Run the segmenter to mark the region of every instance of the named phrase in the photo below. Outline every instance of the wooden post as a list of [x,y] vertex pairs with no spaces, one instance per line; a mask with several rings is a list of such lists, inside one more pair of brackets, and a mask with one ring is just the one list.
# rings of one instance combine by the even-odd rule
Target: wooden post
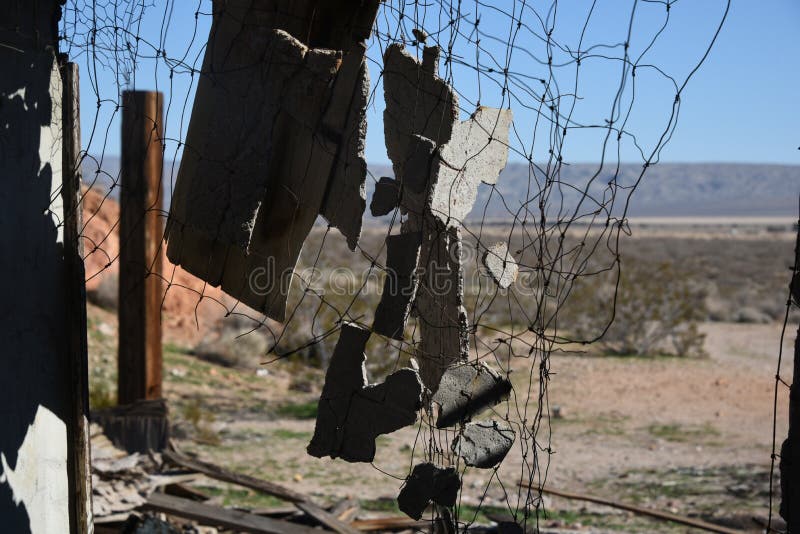
[[160,398],[162,394],[162,367],[161,322],[162,284],[163,197],[161,183],[163,164],[162,140],[163,136],[163,98],[161,93],[149,91],[124,91],[123,96],[121,184],[119,299],[118,398],[118,404],[129,404],[139,400]]
[[63,86],[63,156],[62,160],[63,174],[62,196],[64,208],[64,234],[65,266],[67,274],[66,289],[66,315],[68,323],[68,338],[70,358],[71,404],[72,424],[68,426],[68,459],[70,484],[74,491],[70,504],[73,509],[75,521],[72,527],[74,532],[90,532],[92,523],[90,451],[89,424],[87,318],[83,246],[80,236],[82,225],[82,207],[80,202],[81,164],[80,112],[79,99],[79,72],[77,63],[65,62],[61,67]]
[[[800,325],[798,325],[794,348],[792,383],[790,387],[789,398],[789,416],[788,435],[781,448],[779,465],[780,473],[781,496],[780,513],[787,525],[787,532],[800,532]],[[797,236],[792,279],[790,285],[790,299],[794,306],[800,307],[800,217],[798,217]]]

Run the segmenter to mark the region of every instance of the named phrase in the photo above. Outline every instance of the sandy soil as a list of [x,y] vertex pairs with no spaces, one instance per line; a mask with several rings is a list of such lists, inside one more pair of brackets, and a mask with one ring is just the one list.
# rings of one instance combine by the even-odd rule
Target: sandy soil
[[[585,492],[752,528],[751,516],[766,517],[768,478],[771,448],[774,377],[781,325],[709,323],[703,326],[709,358],[693,360],[677,358],[650,359],[559,355],[552,358],[549,405],[560,410],[560,417],[545,420],[538,437],[542,445],[547,444],[547,427],[551,428],[547,485],[565,490]],[[375,464],[350,464],[337,460],[313,458],[304,453],[315,422],[284,411],[282,407],[314,405],[317,393],[291,391],[298,381],[296,369],[284,361],[267,367],[268,376],[223,369],[180,354],[167,357],[166,390],[172,404],[180,446],[204,458],[250,474],[281,482],[328,502],[347,496],[392,502],[411,466],[414,448],[417,461],[428,443],[425,428],[409,428],[379,439]],[[675,527],[572,501],[546,498],[547,508],[557,514],[578,513],[569,520],[552,519],[544,525],[579,527],[589,532],[619,531],[676,531]],[[465,475],[461,504],[476,505],[485,491],[484,505],[502,508],[507,501],[517,502],[516,485],[524,457],[518,442],[494,478],[491,471],[471,470]],[[782,386],[778,399],[778,443],[786,434],[787,392]],[[194,424],[186,420],[187,405],[199,405],[205,414]],[[548,455],[539,450],[539,467],[546,467]],[[790,331],[783,350],[790,351],[794,334]],[[309,383],[321,383],[320,376],[306,377]],[[791,381],[785,365],[783,380]]]

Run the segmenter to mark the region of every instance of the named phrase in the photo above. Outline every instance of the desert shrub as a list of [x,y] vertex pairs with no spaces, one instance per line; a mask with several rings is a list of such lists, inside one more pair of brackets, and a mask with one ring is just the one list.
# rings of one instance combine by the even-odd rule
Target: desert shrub
[[[702,356],[704,337],[697,324],[707,316],[704,291],[692,282],[688,274],[673,264],[666,262],[654,263],[638,261],[622,268],[617,287],[615,272],[605,277],[591,277],[577,280],[570,297],[571,303],[561,323],[575,338],[586,341],[593,340],[602,334],[596,344],[606,353],[624,355],[638,355],[671,354],[681,356]],[[612,306],[616,294],[616,305]]]
[[231,315],[223,320],[194,347],[192,354],[204,360],[229,367],[248,368],[256,368],[264,359],[269,345],[268,340],[269,334],[255,321],[236,315]]
[[211,445],[217,445],[221,442],[219,436],[212,426],[216,419],[214,413],[205,407],[202,401],[198,398],[191,398],[183,407],[181,411],[182,418],[191,425],[194,432],[194,439],[199,442]]

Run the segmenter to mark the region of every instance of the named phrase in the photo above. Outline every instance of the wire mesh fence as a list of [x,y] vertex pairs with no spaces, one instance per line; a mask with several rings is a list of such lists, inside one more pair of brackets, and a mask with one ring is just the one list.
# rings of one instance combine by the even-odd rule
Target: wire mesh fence
[[[694,10],[690,2],[643,0],[629,2],[431,1],[389,0],[378,5],[363,52],[367,90],[333,143],[313,118],[303,119],[316,87],[336,87],[331,74],[345,67],[350,48],[336,56],[323,51],[344,39],[334,31],[339,19],[322,8],[311,16],[307,36],[295,31],[279,45],[302,40],[302,72],[313,71],[316,79],[303,81],[294,69],[281,90],[270,91],[292,63],[258,32],[294,9],[283,1],[67,1],[60,24],[61,50],[82,67],[83,203],[90,206],[82,231],[89,289],[113,283],[119,252],[119,220],[103,207],[117,199],[122,188],[119,132],[124,90],[152,88],[163,93],[163,208],[153,205],[168,231],[160,253],[184,261],[188,252],[167,252],[168,244],[190,225],[214,237],[195,245],[197,261],[189,269],[167,262],[161,275],[165,309],[178,292],[185,303],[175,314],[191,315],[198,329],[226,316],[242,321],[250,335],[267,336],[269,346],[261,360],[296,358],[328,366],[344,324],[372,333],[388,279],[398,279],[389,243],[395,236],[422,234],[410,316],[400,335],[368,334],[366,366],[376,382],[406,366],[425,366],[429,355],[423,344],[457,329],[458,363],[485,363],[512,386],[507,399],[482,414],[512,430],[514,445],[505,462],[491,466],[479,485],[461,486],[455,506],[434,511],[435,516],[449,513],[460,529],[475,523],[478,512],[459,505],[466,494],[480,506],[488,493],[501,494],[508,512],[520,526],[536,525],[544,512],[542,492],[554,453],[548,396],[551,354],[577,349],[602,337],[614,319],[623,264],[619,243],[629,231],[626,218],[636,190],[677,130],[684,91],[709,54],[728,14],[731,2],[719,1],[719,17],[705,23],[707,31],[679,51],[665,44],[665,35],[681,31]],[[366,209],[394,175],[398,188],[410,187],[410,164],[393,135],[407,115],[444,158],[462,158],[437,208],[415,201],[412,189],[384,210],[368,210],[353,231],[319,175],[320,161],[345,161],[343,173],[359,173],[365,157],[394,163],[366,166],[366,184],[351,187]],[[472,469],[453,446],[465,427],[440,428],[432,401],[435,385],[425,399],[408,471],[385,474],[404,482],[420,460],[455,469],[461,479]],[[578,331],[569,320],[583,303],[572,298],[580,286],[600,284],[609,287],[603,318]],[[251,130],[277,125],[288,108],[292,126],[320,145],[308,150],[278,134],[267,148]],[[191,215],[204,201],[239,207],[232,220]],[[195,175],[216,173],[219,188],[180,185],[179,174],[191,163]],[[299,236],[281,265],[262,243],[296,232]],[[235,171],[246,157],[253,170],[295,181],[252,185],[253,177]],[[485,161],[499,143],[513,169],[493,177]],[[246,79],[226,99],[202,100],[236,74]],[[480,143],[451,143],[462,123],[480,130]],[[191,133],[198,116],[212,124],[213,144]],[[227,277],[235,253],[252,268],[245,276]],[[419,77],[409,80],[389,62],[399,53]],[[279,295],[277,309],[263,300],[242,302],[228,295]],[[425,107],[454,109],[450,122],[422,114]],[[268,162],[297,153],[289,166],[268,169]],[[463,185],[472,163],[482,184]],[[355,145],[351,160],[337,152],[342,145]],[[504,111],[514,114],[502,136]],[[217,253],[220,240],[238,246]],[[438,266],[443,271],[441,286],[432,277]],[[307,212],[304,202],[324,207]],[[432,96],[425,83],[442,90]],[[211,274],[220,260],[223,274]],[[440,365],[436,383],[448,365]],[[404,108],[398,95],[412,102]]]

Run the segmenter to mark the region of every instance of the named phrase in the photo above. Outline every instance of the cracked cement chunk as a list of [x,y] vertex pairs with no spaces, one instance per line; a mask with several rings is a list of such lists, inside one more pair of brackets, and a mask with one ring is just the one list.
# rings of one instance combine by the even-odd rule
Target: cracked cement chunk
[[438,158],[436,154],[436,145],[432,140],[418,135],[413,135],[409,144],[409,152],[404,161],[402,173],[403,187],[408,188],[415,193],[427,193],[428,185],[434,181],[438,168]]
[[482,259],[484,265],[495,281],[500,288],[505,289],[509,287],[516,279],[518,274],[518,265],[509,252],[506,243],[500,242],[488,248],[484,254]]
[[446,224],[455,224],[464,220],[472,209],[477,196],[477,188],[480,183],[495,184],[508,159],[508,138],[512,117],[511,111],[485,107],[479,107],[470,119],[458,123],[453,127],[451,139],[441,149],[441,162],[436,183],[431,193],[430,210]]
[[400,44],[393,44],[388,47],[384,57],[384,92],[386,103],[384,114],[384,128],[387,152],[394,165],[395,176],[402,178],[402,164],[410,153],[409,147],[415,134],[432,140],[435,145],[441,146],[450,140],[454,123],[458,117],[458,106],[457,99],[451,87],[434,72],[428,70]]
[[515,432],[508,423],[491,420],[482,422],[467,423],[453,442],[451,448],[454,454],[460,455],[468,466],[483,468],[491,468],[502,462],[513,444],[515,439]]
[[375,440],[378,435],[389,433],[416,422],[417,412],[421,406],[422,385],[416,372],[411,369],[402,369],[389,375],[382,384],[367,385],[364,350],[371,331],[353,324],[344,323],[327,372],[325,382],[318,405],[318,412],[314,435],[306,450],[314,457],[339,457],[350,462],[372,462],[375,454]]
[[415,274],[420,250],[421,236],[420,232],[413,232],[387,236],[386,240],[387,250],[387,270],[380,302],[375,312],[373,331],[381,335],[402,341],[405,326],[416,290],[417,282]]
[[386,215],[390,213],[399,205],[400,195],[400,186],[396,179],[388,177],[381,177],[376,184],[370,207],[371,214],[376,217]]
[[416,353],[420,368],[420,375],[426,387],[432,392],[436,391],[443,373],[452,365],[467,360],[469,346],[467,313],[463,305],[463,272],[461,262],[461,241],[459,228],[448,228],[430,214],[426,214],[422,223],[422,242],[418,271],[419,283],[413,309],[418,319],[420,338]]
[[419,520],[430,502],[446,507],[453,507],[456,501],[461,482],[455,468],[442,468],[430,463],[423,463],[415,466],[397,498],[399,509],[415,520]]
[[510,382],[482,363],[463,364],[451,367],[444,374],[432,399],[440,408],[436,423],[437,428],[445,428],[467,420],[473,415],[506,399],[512,387]]

